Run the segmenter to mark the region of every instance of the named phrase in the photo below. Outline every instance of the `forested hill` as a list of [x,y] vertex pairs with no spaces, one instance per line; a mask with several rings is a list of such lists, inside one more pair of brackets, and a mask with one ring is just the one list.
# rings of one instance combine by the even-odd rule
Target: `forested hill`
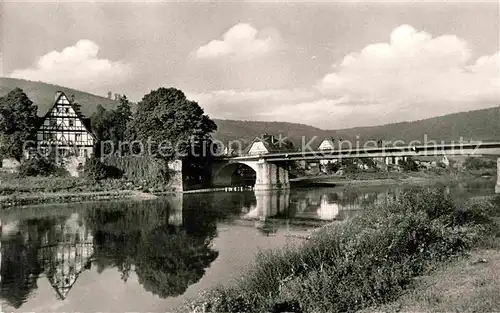
[[[500,106],[491,108],[453,114],[411,122],[398,123],[369,127],[361,127],[337,130],[324,130],[308,125],[285,122],[269,122],[214,119],[219,128],[215,134],[216,138],[225,142],[232,140],[242,140],[244,145],[250,143],[255,137],[267,132],[268,134],[282,135],[293,141],[296,145],[300,146],[303,138],[306,142],[317,135],[317,139],[311,146],[318,146],[321,140],[327,137],[341,138],[345,140],[355,141],[358,135],[361,142],[369,140],[384,140],[388,141],[401,140],[408,142],[412,140],[418,140],[423,141],[425,134],[431,140],[457,141],[462,137],[466,140],[500,140]],[[118,105],[116,101],[69,88],[38,82],[0,77],[0,97],[16,87],[23,89],[32,101],[39,106],[39,115],[43,115],[52,105],[55,92],[59,90],[64,91],[70,98],[73,94],[77,102],[81,104],[81,110],[89,118],[95,110],[98,104],[102,104],[106,108],[113,108]]]
[[101,104],[106,108],[114,108],[119,104],[118,101],[110,100],[104,97],[97,96],[89,93],[65,87],[50,84],[19,79],[0,77],[0,97],[6,94],[17,87],[21,88],[38,107],[38,115],[43,116],[52,106],[54,102],[54,96],[57,91],[63,91],[68,97],[75,96],[75,101],[81,105],[81,111],[85,116],[90,117],[95,112],[97,105]]
[[282,122],[267,122],[224,120],[215,120],[220,129],[216,132],[216,137],[224,141],[240,139],[248,142],[263,132],[271,134],[283,134],[295,143],[300,145],[303,135],[306,142],[315,136],[319,137],[312,146],[319,145],[322,139],[328,137],[341,138],[345,140],[349,140],[354,143],[358,135],[360,143],[370,140],[382,140],[389,141],[402,140],[406,142],[419,139],[423,144],[425,135],[429,140],[459,141],[461,136],[465,140],[480,140],[484,141],[495,140],[500,141],[500,106],[486,109],[458,113],[416,121],[390,124],[380,126],[364,127],[336,130],[324,130],[306,125]]

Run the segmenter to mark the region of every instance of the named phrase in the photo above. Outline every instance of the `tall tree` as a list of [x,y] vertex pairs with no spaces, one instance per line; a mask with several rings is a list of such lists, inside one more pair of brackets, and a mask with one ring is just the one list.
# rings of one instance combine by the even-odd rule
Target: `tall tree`
[[125,139],[126,130],[130,121],[132,118],[131,106],[129,101],[125,95],[120,97],[120,103],[114,112],[114,117],[116,126],[120,131],[118,135],[120,141]]
[[[91,117],[91,121],[92,129],[101,144],[105,141],[112,142],[115,148],[118,147],[119,143],[125,139],[127,128],[132,115],[131,110],[130,103],[126,96],[122,96],[120,99],[120,103],[115,110],[106,110],[102,105],[98,105],[97,110]],[[104,147],[107,149],[112,148],[108,143]],[[104,152],[109,153],[109,149]]]
[[204,112],[197,102],[188,100],[182,91],[174,88],[164,88],[162,87],[144,96],[142,100],[138,104],[137,110],[130,124],[134,131],[136,140],[142,141],[144,146],[149,139],[157,144],[168,141],[168,145],[163,146],[161,157],[167,159],[172,159],[182,154],[189,154],[193,151],[200,155],[204,145],[210,141],[211,133],[217,129],[216,125]]
[[12,157],[20,161],[23,156],[23,146],[35,130],[37,118],[37,107],[20,88],[16,88],[0,99],[0,152],[3,157]]

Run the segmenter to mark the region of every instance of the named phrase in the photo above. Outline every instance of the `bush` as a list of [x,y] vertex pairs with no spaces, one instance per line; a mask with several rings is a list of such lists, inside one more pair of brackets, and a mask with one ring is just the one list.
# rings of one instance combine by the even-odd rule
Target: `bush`
[[496,168],[496,162],[495,160],[477,157],[468,157],[464,162],[464,167],[467,169],[477,170],[486,169],[491,169]]
[[419,167],[417,163],[413,158],[409,157],[405,160],[401,160],[400,159],[399,164],[403,170],[403,171],[407,172],[414,171],[418,171],[419,169]]
[[190,310],[203,307],[206,312],[280,312],[275,309],[277,305],[294,306],[293,312],[353,312],[360,309],[393,300],[412,284],[413,278],[433,268],[437,263],[463,254],[486,237],[498,235],[498,226],[493,219],[500,217],[499,207],[493,202],[471,202],[462,206],[457,205],[441,190],[414,190],[403,194],[398,200],[372,207],[345,223],[324,230],[303,245],[259,254],[253,267],[234,286],[216,289],[204,294],[189,305]]
[[98,181],[107,178],[108,175],[107,166],[100,161],[99,159],[95,158],[90,158],[85,162],[84,169],[84,174],[86,178],[94,181]]
[[[164,161],[152,157],[144,156],[139,157],[137,156],[109,156],[104,159],[105,165],[107,166],[111,176],[116,178],[120,176],[124,175],[129,179],[137,182],[142,181],[147,181],[150,183],[164,183],[168,181],[169,173],[168,164]],[[114,175],[111,175],[111,169],[113,169]]]
[[19,168],[19,175],[24,177],[29,176],[42,176],[57,175],[61,176],[66,172],[63,168],[59,167],[52,159],[37,155],[25,160],[24,159]]

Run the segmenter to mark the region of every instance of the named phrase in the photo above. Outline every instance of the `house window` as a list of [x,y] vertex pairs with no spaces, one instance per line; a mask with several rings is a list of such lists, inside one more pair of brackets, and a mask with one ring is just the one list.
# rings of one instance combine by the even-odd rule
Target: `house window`
[[43,133],[43,140],[46,141],[51,140],[52,136],[51,135],[53,134],[47,133]]
[[57,126],[57,120],[55,119],[50,119],[50,126],[54,126],[53,127]]
[[69,126],[74,126],[74,121],[75,120],[71,119],[69,121]]
[[65,113],[69,113],[69,108],[65,108],[64,111]]
[[81,134],[77,134],[79,133],[75,134],[75,140],[76,142],[80,142],[81,140]]
[[87,158],[88,158],[88,150],[86,149],[84,149],[84,157]]

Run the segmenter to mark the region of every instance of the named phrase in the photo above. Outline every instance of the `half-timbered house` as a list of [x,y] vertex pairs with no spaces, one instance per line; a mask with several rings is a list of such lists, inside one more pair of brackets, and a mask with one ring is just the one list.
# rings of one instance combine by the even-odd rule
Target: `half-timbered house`
[[94,154],[94,146],[96,139],[90,128],[90,119],[84,117],[77,106],[71,101],[67,97],[63,92],[58,91],[55,95],[54,106],[39,120],[39,125],[36,131],[36,142],[38,148],[56,149],[59,156],[65,157],[70,155],[84,159],[88,158]]

